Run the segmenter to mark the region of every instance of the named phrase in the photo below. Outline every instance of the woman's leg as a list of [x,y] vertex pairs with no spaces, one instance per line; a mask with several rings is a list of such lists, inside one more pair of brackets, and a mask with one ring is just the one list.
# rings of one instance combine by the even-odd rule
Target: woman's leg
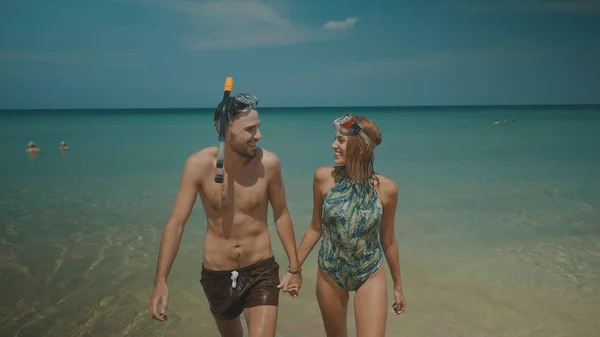
[[357,337],[384,337],[387,318],[387,284],[385,270],[382,266],[375,272],[371,276],[356,292],[354,299],[354,308],[356,321]]
[[319,268],[318,267],[316,289],[316,294],[320,309],[327,337],[347,337],[347,327],[346,323],[348,299],[348,292],[335,283],[331,277]]

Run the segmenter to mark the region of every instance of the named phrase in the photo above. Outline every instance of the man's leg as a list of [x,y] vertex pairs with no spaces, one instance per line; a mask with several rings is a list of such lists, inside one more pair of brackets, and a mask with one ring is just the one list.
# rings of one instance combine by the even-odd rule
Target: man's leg
[[264,305],[246,308],[244,312],[248,328],[249,337],[274,337],[276,329],[278,313],[278,307],[271,305]]
[[233,290],[229,275],[229,271],[214,271],[206,270],[203,266],[201,282],[204,292],[209,304],[211,312],[215,320],[216,326],[222,337],[242,337],[243,333],[240,318],[243,309],[240,296],[243,294]]
[[221,319],[215,318],[216,325],[222,337],[243,337],[243,332],[240,319],[240,315],[235,318],[233,319]]
[[250,284],[244,307],[244,312],[248,327],[249,337],[274,337],[276,329],[278,312],[279,298],[280,289],[277,287],[279,283],[279,265],[272,257],[260,263],[250,271]]

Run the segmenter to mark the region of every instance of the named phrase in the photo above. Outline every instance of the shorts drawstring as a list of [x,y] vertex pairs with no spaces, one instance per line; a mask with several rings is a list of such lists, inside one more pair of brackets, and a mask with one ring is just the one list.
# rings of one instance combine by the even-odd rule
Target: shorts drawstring
[[231,274],[232,274],[231,276],[232,284],[232,288],[236,288],[236,280],[238,276],[238,272],[236,271],[232,271]]

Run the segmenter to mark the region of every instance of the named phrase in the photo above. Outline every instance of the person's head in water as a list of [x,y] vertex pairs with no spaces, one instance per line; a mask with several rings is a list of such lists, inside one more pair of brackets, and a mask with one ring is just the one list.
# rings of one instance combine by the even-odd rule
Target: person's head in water
[[30,141],[28,144],[28,148],[35,148],[36,146],[35,142],[34,141]]
[[[229,114],[227,122],[226,135],[226,142],[233,152],[247,158],[252,158],[256,156],[257,150],[257,142],[263,138],[259,130],[260,122],[258,114],[255,108],[259,101],[257,97],[251,94],[239,94],[230,98],[229,102]],[[220,128],[220,120],[223,109],[222,101],[217,107],[214,114],[213,120],[218,133]]]
[[67,148],[67,145],[66,140],[65,142],[64,140],[60,142],[60,148]]
[[354,116],[347,114],[340,117],[333,122],[336,129],[335,138],[331,146],[334,151],[334,163],[339,166],[344,166],[348,178],[356,181],[367,182],[374,176],[374,148],[382,143],[382,135],[377,124],[367,117],[359,116]]

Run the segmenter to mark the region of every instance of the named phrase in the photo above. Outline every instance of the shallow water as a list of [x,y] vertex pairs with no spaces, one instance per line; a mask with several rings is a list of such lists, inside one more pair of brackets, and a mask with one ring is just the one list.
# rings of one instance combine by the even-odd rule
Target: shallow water
[[[407,303],[405,315],[388,317],[387,336],[595,336],[600,330],[600,247],[600,155],[595,144],[599,144],[600,108],[509,108],[385,109],[363,111],[380,125],[385,139],[376,156],[376,169],[400,184],[396,231]],[[147,302],[151,293],[160,236],[171,209],[185,158],[192,152],[216,142],[210,111],[188,112],[162,111],[150,113],[104,112],[0,113],[1,156],[0,199],[0,336],[218,336],[199,281],[205,223],[199,201],[186,227],[182,245],[169,280],[171,294],[167,324],[149,320]],[[262,111],[262,146],[279,154],[283,166],[286,191],[299,242],[308,224],[312,208],[310,184],[315,167],[330,163],[333,155],[328,147],[333,138],[331,120],[347,109],[299,109]],[[297,300],[283,294],[278,323],[278,336],[325,336],[314,292],[318,244],[305,266],[303,293]],[[279,264],[288,263],[271,222],[273,244]],[[32,138],[44,151],[32,159],[23,150]],[[516,119],[517,124],[492,125],[493,119]],[[64,138],[71,148],[65,155],[56,149]],[[348,319],[350,335],[355,333],[351,302]]]

